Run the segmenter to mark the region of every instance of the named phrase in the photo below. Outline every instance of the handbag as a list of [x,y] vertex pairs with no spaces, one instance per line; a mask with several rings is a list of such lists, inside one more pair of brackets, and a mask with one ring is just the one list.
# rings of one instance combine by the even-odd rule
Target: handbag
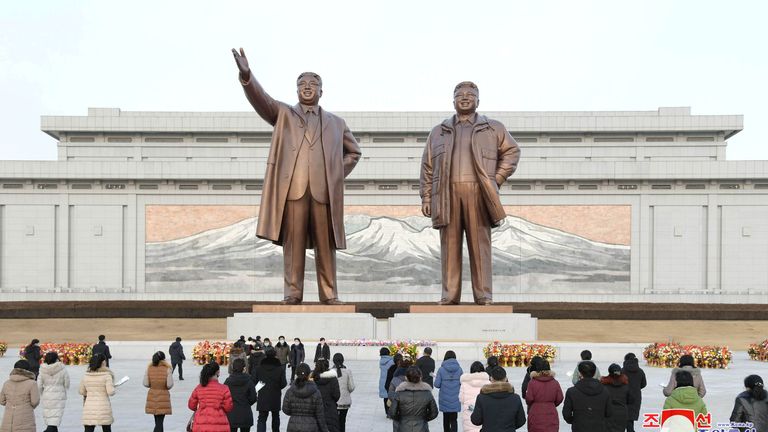
[[194,418],[195,414],[193,413],[188,422],[186,428],[186,432],[193,432],[193,428]]

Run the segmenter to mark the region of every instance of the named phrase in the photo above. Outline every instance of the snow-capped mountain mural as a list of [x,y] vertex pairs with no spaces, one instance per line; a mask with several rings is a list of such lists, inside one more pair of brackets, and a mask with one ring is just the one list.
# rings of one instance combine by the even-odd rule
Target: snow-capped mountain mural
[[[621,292],[629,290],[630,246],[600,242],[509,215],[492,233],[494,292],[571,292],[587,285],[592,292]],[[282,292],[283,266],[281,247],[255,237],[257,218],[250,217],[230,225],[171,240],[146,243],[146,286],[149,291],[170,291],[181,286],[187,291],[203,291],[215,285],[217,291]],[[441,278],[439,232],[431,228],[428,218],[412,216],[403,217],[348,215],[345,219],[348,249],[337,252],[337,270],[340,288],[344,291],[367,292],[382,290],[389,292],[412,292],[420,288],[439,286]],[[308,250],[306,279],[315,280],[313,254]],[[465,247],[463,279],[469,289],[468,258]]]

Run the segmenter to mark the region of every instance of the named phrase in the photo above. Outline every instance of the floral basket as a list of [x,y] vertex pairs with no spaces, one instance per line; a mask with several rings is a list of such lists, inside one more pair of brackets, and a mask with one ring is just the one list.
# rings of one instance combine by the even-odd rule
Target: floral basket
[[555,346],[546,344],[528,344],[524,343],[518,344],[503,344],[498,341],[493,341],[483,348],[483,353],[486,358],[493,356],[499,358],[499,364],[503,367],[528,367],[533,357],[538,356],[543,358],[551,364],[555,362],[556,350]]
[[4,342],[0,341],[0,357],[3,357],[7,350],[8,346],[6,342]]
[[761,361],[765,362],[768,361],[768,339],[767,339],[759,343],[754,344],[750,344],[748,350],[748,354],[752,360]]
[[701,368],[726,369],[732,360],[732,353],[727,346],[711,346],[683,345],[676,343],[655,343],[647,346],[643,351],[643,355],[648,365],[656,367],[672,368],[677,367],[680,357],[687,354],[693,356],[695,366]]
[[[42,357],[48,352],[57,352],[60,362],[65,365],[87,365],[92,355],[92,345],[88,343],[41,343],[40,346]],[[23,358],[26,346],[22,346],[19,352],[19,356]],[[40,360],[42,364],[43,358],[42,358]]]
[[192,353],[192,357],[196,364],[201,365],[214,361],[220,365],[228,365],[230,351],[234,343],[223,341],[209,341],[205,340],[197,343],[193,348]]

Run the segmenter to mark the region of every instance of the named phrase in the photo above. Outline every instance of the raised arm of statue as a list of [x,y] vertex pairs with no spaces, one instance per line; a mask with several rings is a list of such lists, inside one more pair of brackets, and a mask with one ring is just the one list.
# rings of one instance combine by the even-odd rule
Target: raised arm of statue
[[239,72],[240,81],[242,85],[247,98],[256,111],[265,121],[274,126],[277,120],[278,112],[279,102],[269,96],[258,82],[252,75],[248,61],[242,47],[239,52],[233,48],[232,50]]

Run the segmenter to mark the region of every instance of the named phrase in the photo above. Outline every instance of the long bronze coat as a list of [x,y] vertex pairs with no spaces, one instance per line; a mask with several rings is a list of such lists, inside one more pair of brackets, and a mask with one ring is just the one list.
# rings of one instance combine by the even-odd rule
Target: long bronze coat
[[[306,128],[300,105],[291,106],[270,97],[255,79],[251,78],[250,82],[243,87],[248,99],[262,118],[274,127],[264,180],[257,229],[257,236],[282,245],[281,228],[286,201],[298,153]],[[361,152],[358,144],[343,119],[320,108],[321,139],[329,197],[329,202],[335,248],[340,249],[346,248],[346,240],[343,217],[344,199],[344,178],[349,175],[361,157]],[[308,240],[307,247],[312,247]]]
[[[471,148],[476,176],[486,204],[489,220],[493,226],[498,226],[506,216],[499,195],[499,186],[516,170],[520,155],[519,147],[502,123],[478,114],[471,136]],[[422,159],[420,182],[420,194],[423,203],[430,203],[433,228],[440,228],[450,224],[450,175],[455,133],[454,125],[455,115],[433,128],[427,140]]]

